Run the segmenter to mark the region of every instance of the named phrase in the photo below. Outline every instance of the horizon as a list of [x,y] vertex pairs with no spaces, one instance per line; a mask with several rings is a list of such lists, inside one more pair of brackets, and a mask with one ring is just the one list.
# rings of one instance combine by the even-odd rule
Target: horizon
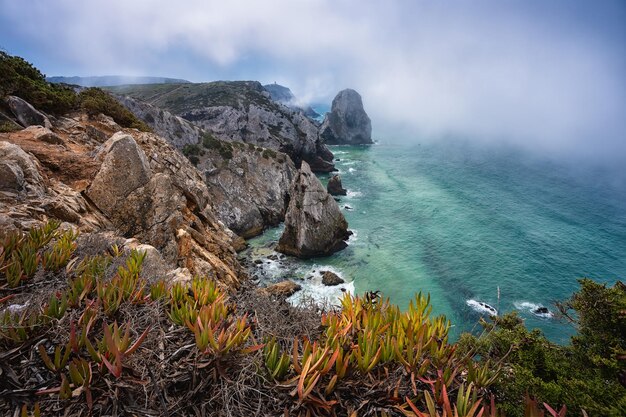
[[[52,4],[33,1],[0,0],[0,46],[10,54],[22,56],[49,76],[142,76],[176,78],[198,83],[222,80],[254,80],[266,84],[275,82],[289,88],[302,103],[330,103],[337,92],[350,87],[361,93],[377,137],[398,141],[429,141],[453,136],[471,140],[478,144],[508,144],[574,164],[611,166],[619,175],[626,158],[626,4],[615,0],[594,4],[578,1],[531,2],[459,1],[447,6],[426,1],[361,4],[351,0],[330,3],[326,0],[257,2],[236,1],[227,5],[216,2],[189,1],[184,8],[166,4],[154,8],[148,2],[96,1],[79,2],[64,0]],[[29,19],[24,21],[22,10],[29,6]]]

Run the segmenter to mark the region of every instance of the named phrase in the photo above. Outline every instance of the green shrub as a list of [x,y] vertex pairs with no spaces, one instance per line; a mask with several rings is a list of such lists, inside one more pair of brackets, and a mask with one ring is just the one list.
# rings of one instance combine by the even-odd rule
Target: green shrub
[[626,415],[626,389],[622,384],[624,361],[626,346],[626,333],[624,315],[626,308],[626,287],[619,281],[611,288],[584,278],[581,282],[581,289],[568,300],[560,305],[560,310],[578,329],[578,334],[572,338],[571,346],[563,346],[552,343],[538,330],[528,331],[516,313],[510,313],[491,322],[482,322],[485,332],[478,337],[468,334],[462,335],[458,343],[460,352],[471,352],[485,364],[487,360],[507,371],[501,373],[494,386],[498,401],[507,416],[522,416],[522,400],[525,393],[553,405],[564,404],[571,410],[584,409],[589,415],[618,416]]
[[17,96],[25,100],[38,109],[56,115],[64,114],[74,108],[76,104],[76,94],[71,88],[61,85],[48,83],[42,73],[30,63],[20,57],[10,55],[0,50],[0,97],[11,95]]
[[118,102],[110,95],[104,91],[98,88],[87,88],[80,92],[78,96],[78,100],[82,109],[90,115],[95,115],[102,113],[111,117],[121,126],[127,128],[135,128],[141,131],[150,132],[151,130],[146,124],[137,118],[126,108]]

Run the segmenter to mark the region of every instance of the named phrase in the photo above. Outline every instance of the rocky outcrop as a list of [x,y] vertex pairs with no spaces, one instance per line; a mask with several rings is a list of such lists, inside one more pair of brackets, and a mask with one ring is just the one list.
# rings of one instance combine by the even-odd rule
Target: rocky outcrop
[[[176,149],[159,136],[130,129],[122,130],[105,116],[89,119],[82,114],[69,118],[58,118],[52,130],[67,146],[53,145],[38,138],[39,129],[26,129],[16,132],[0,134],[0,169],[3,173],[0,194],[0,226],[1,230],[25,229],[51,218],[56,218],[81,231],[83,236],[93,235],[96,242],[104,232],[111,234],[116,241],[133,242],[136,247],[149,249],[155,275],[180,279],[196,275],[211,277],[231,288],[237,287],[246,276],[238,262],[233,246],[241,244],[239,238],[218,221],[210,204],[210,195],[201,175]],[[120,132],[103,141],[119,128]]]
[[322,271],[322,281],[323,285],[328,286],[332,286],[339,285],[345,283],[345,281],[340,277],[336,274],[331,271]]
[[290,194],[291,198],[285,220],[285,229],[278,243],[277,251],[302,258],[329,255],[346,247],[346,241],[351,233],[347,230],[348,225],[336,202],[327,192],[319,180],[311,171],[307,163],[303,162],[291,188]]
[[48,128],[51,127],[51,123],[45,115],[34,108],[34,107],[24,100],[15,96],[9,96],[4,100],[20,124],[25,127],[36,125],[43,126]]
[[221,140],[248,143],[288,154],[298,167],[302,159],[309,162],[313,170],[320,172],[328,172],[333,171],[332,154],[320,140],[318,126],[300,111],[291,109],[272,100],[269,94],[260,83],[253,81],[220,82],[211,83],[159,86],[159,90],[152,90],[143,86],[141,88],[130,86],[109,89],[116,94],[129,96],[135,99],[149,101],[153,105],[185,119]]
[[327,189],[328,193],[334,196],[341,195],[347,195],[347,190],[343,188],[340,176],[338,175],[333,175],[329,180],[327,185]]
[[301,285],[289,280],[286,281],[280,282],[261,289],[260,288],[260,292],[264,294],[281,298],[287,298],[291,296],[302,289]]
[[199,156],[198,168],[204,175],[211,197],[211,204],[218,218],[228,227],[244,239],[260,234],[267,226],[275,226],[284,221],[290,186],[297,171],[292,161],[286,154],[254,146],[249,144],[245,145],[235,141],[230,147],[228,157],[223,157],[217,148],[205,149],[204,155]]
[[151,127],[156,134],[166,139],[177,148],[181,150],[187,145],[194,145],[201,142],[203,133],[202,129],[176,115],[147,103],[127,96],[116,96],[117,100],[131,111],[135,116],[143,121]]
[[338,93],[336,97],[333,99],[331,112],[327,113],[320,129],[320,136],[325,144],[329,144],[333,145],[342,144],[354,145],[361,144],[372,144],[371,133],[371,122],[363,107],[361,96],[355,91],[351,89],[345,89]]
[[196,167],[202,172],[211,196],[210,203],[218,219],[241,237],[247,238],[260,234],[267,226],[275,226],[284,220],[289,188],[296,171],[294,164],[286,154],[247,143],[221,141],[186,120],[148,104],[128,97],[118,97],[121,103],[125,105],[138,117],[146,122],[157,133],[194,160]]

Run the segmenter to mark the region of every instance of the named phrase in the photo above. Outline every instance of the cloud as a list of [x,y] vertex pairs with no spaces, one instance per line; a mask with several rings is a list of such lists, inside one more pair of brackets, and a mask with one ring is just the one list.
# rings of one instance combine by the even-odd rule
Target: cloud
[[22,54],[51,74],[78,75],[128,74],[133,75],[163,75],[201,81],[217,79],[258,79],[263,82],[277,82],[290,86],[296,95],[307,101],[330,101],[337,91],[348,86],[361,92],[378,136],[390,140],[458,135],[486,142],[508,142],[554,154],[626,163],[626,8],[621,2],[583,2],[473,1],[469,2],[320,0],[228,1],[188,0],[174,3],[142,0],[72,1],[0,0],[0,38],[10,52]]

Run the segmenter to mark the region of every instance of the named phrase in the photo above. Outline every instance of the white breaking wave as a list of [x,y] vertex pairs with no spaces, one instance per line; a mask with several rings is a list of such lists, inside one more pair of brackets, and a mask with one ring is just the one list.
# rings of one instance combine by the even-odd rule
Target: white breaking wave
[[355,198],[360,197],[363,195],[362,192],[358,191],[347,190],[347,195],[344,197],[349,198]]
[[540,304],[536,304],[531,302],[519,301],[514,303],[515,308],[522,311],[527,311],[539,317],[548,318],[552,318],[553,314],[551,311],[543,312],[536,311],[541,308],[545,309],[545,307]]
[[353,167],[349,167],[348,170],[349,173],[353,173],[356,172],[356,169],[352,168]]
[[496,309],[488,304],[483,302],[471,299],[470,299],[466,301],[466,304],[476,311],[480,313],[484,313],[496,316],[498,315],[498,313]]
[[352,233],[346,242],[349,245],[353,244],[357,241],[358,237],[358,231],[353,229],[349,229]]
[[307,275],[313,277],[300,281],[295,281],[302,286],[302,289],[287,299],[288,302],[295,306],[300,305],[303,301],[312,299],[317,304],[321,306],[339,306],[341,297],[347,293],[354,294],[354,282],[348,282],[334,286],[327,286],[322,283],[322,271],[330,271],[336,274],[340,277],[345,280],[341,272],[334,268],[329,266],[314,265],[309,271]]

